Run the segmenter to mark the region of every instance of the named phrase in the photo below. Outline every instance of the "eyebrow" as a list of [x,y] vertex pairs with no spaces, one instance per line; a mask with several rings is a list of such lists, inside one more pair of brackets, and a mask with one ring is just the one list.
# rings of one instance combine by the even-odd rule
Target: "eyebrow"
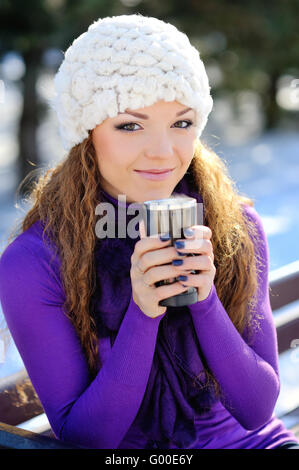
[[[145,114],[130,112],[129,112],[118,113],[120,114],[130,114],[138,118],[145,119],[149,119],[149,116],[145,115]],[[187,108],[177,113],[176,116],[178,116],[182,115],[191,110],[193,109],[191,108]]]

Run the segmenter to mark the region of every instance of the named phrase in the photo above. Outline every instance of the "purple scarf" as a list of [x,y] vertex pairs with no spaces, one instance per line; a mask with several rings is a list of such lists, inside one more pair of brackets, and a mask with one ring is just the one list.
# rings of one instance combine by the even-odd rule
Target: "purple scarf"
[[[134,422],[150,440],[159,441],[160,446],[170,441],[174,442],[179,448],[187,448],[196,438],[194,420],[197,415],[209,410],[211,405],[215,400],[212,389],[206,386],[206,375],[203,370],[202,356],[188,307],[168,307],[167,312],[160,323],[152,366],[147,386],[143,400]],[[140,238],[133,239],[127,236],[126,238],[106,238],[98,241],[95,251],[98,283],[97,296],[94,300],[94,313],[100,337],[109,336],[114,341],[129,303],[132,293],[130,276],[131,258],[135,244]],[[174,192],[187,195],[196,198],[198,202],[202,202],[202,198],[198,193],[190,191],[186,176],[175,187]],[[99,199],[109,201],[117,208],[118,201],[102,190]],[[127,223],[137,215],[126,215]]]

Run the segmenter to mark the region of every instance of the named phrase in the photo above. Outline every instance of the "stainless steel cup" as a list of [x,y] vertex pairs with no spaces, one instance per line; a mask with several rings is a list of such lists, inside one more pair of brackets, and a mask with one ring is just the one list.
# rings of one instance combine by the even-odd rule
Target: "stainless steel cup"
[[[186,238],[184,230],[198,224],[199,215],[197,199],[182,195],[175,195],[168,198],[156,200],[145,201],[142,205],[141,211],[145,226],[146,236],[166,234],[170,235],[173,247],[176,240]],[[161,300],[158,305],[176,307],[189,305],[198,302],[197,288],[193,287],[189,287],[186,291],[180,294]],[[177,278],[160,281],[154,284],[156,287],[177,282]],[[195,256],[195,254],[189,253],[185,256]],[[196,274],[200,272],[195,270],[191,272]]]

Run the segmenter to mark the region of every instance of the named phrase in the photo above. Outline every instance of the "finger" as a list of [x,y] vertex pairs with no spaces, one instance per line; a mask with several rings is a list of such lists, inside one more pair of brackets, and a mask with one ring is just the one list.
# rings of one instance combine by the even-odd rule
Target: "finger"
[[184,235],[187,238],[206,239],[210,239],[212,235],[212,231],[211,230],[208,226],[200,225],[193,225],[192,227],[186,228],[183,229]]
[[180,282],[176,282],[168,285],[160,286],[156,288],[155,289],[155,296],[156,294],[158,300],[160,301],[165,299],[179,294],[187,290],[187,288],[183,286]]
[[[165,241],[161,241],[159,235],[154,235],[150,237],[146,236],[137,241],[134,248],[134,251],[131,258],[131,263],[135,263],[139,262],[139,265],[141,265],[141,261],[140,259],[145,253],[150,252],[154,250],[158,250],[168,246],[172,243],[171,239]],[[142,266],[145,266],[143,262]]]
[[152,267],[164,265],[171,265],[172,261],[178,258],[177,252],[173,246],[167,246],[163,249],[156,249],[148,251],[142,255],[141,259],[140,259],[139,263],[143,268],[144,273],[148,269]]
[[[207,239],[188,239],[190,240],[184,239],[186,240],[180,240],[178,244],[176,242],[175,245],[176,249],[180,252],[189,253],[199,253],[206,254],[210,256],[213,256],[213,247],[211,241]],[[184,246],[181,245],[184,244]]]
[[181,265],[176,267],[177,271],[184,272],[182,271],[192,270],[209,271],[213,269],[213,262],[210,256],[206,255],[200,255],[196,256],[188,257],[184,258],[184,263]]
[[185,270],[179,269],[180,268],[172,265],[173,264],[168,264],[170,265],[155,266],[148,269],[145,273],[143,278],[145,282],[149,285],[152,285],[158,282],[162,281],[166,281],[173,282],[181,273],[185,273]]
[[177,277],[178,281],[180,284],[199,288],[203,288],[206,284],[210,282],[211,276],[209,273],[205,272],[198,274],[193,274],[191,273],[186,275],[182,274],[181,275]]

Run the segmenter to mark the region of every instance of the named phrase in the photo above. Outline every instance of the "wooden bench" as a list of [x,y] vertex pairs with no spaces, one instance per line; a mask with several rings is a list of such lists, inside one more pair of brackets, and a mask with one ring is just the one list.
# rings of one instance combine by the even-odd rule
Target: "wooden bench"
[[[299,260],[269,273],[270,295],[270,299],[277,333],[279,354],[283,353],[293,347],[299,347]],[[279,417],[284,421],[286,426],[291,429],[299,441],[299,406]],[[297,354],[299,358],[299,348]]]
[[[27,374],[25,368],[16,374],[0,380],[0,448],[9,448],[18,449],[23,448],[46,449],[79,448],[79,447],[60,442],[55,438],[41,404]],[[277,331],[279,353],[289,350],[294,340],[299,339],[299,261],[298,261],[270,273],[269,277],[270,293],[270,299]],[[292,424],[291,428],[299,440],[299,407],[288,412],[286,416],[291,419]]]

